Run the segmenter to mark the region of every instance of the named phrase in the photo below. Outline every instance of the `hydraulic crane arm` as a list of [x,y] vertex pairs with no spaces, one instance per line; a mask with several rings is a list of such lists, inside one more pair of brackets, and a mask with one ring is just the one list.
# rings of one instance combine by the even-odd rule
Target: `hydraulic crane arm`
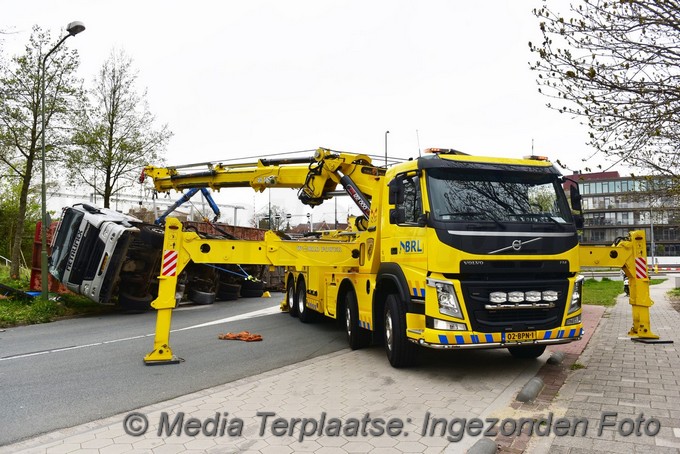
[[192,188],[184,194],[160,216],[154,221],[154,224],[163,225],[167,216],[184,203],[191,199],[194,195],[200,191],[213,211],[214,215],[213,222],[216,222],[220,215],[220,210],[207,188]]
[[237,187],[251,187],[260,193],[268,188],[292,188],[299,189],[298,196],[302,203],[312,206],[318,205],[331,197],[330,193],[336,189],[338,184],[342,185],[365,214],[369,208],[371,198],[380,186],[380,182],[385,173],[385,169],[374,166],[368,155],[337,152],[319,147],[312,158],[269,160],[261,160],[251,163],[224,165],[220,164],[208,164],[206,170],[186,167],[162,167],[146,166],[143,175],[151,177],[157,191],[181,190],[193,188],[210,188],[218,191],[222,188]]

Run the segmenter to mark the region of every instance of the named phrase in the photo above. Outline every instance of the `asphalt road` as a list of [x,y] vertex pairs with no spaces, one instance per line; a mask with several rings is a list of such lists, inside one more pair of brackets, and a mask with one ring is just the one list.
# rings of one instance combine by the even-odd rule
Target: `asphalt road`
[[[179,396],[343,349],[347,347],[344,331],[331,321],[303,325],[299,320],[277,310],[283,294],[272,294],[272,298],[247,298],[205,306],[182,307],[174,311],[170,345],[176,355],[184,359],[179,365],[145,366],[142,357],[152,350],[156,312],[140,314],[109,314],[96,317],[71,319],[47,324],[10,328],[0,332],[0,446],[43,433],[92,421]],[[251,343],[219,340],[217,334],[244,330],[262,334],[264,341]],[[232,319],[245,314],[246,318]]]

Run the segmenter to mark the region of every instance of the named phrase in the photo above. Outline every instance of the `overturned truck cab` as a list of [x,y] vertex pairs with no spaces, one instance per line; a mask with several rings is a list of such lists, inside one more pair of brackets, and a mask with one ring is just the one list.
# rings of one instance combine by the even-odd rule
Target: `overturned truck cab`
[[157,293],[158,284],[157,275],[164,232],[162,227],[144,223],[139,219],[112,210],[83,203],[64,208],[59,226],[52,243],[52,251],[49,260],[49,273],[72,291],[99,303],[106,304],[115,302],[127,309],[147,309]]

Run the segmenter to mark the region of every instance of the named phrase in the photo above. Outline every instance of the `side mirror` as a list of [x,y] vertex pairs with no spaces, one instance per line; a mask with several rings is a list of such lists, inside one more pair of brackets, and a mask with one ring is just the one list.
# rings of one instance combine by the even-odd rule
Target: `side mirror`
[[571,206],[573,210],[581,212],[582,210],[582,197],[579,190],[577,182],[572,182],[570,189],[570,198]]
[[582,200],[582,196],[578,192],[577,190],[575,194],[572,188],[572,192],[570,192],[570,196],[572,209],[576,211],[580,211],[582,210],[582,206],[581,202]]
[[391,205],[397,205],[403,203],[404,199],[404,187],[402,178],[397,177],[391,181],[388,185],[389,194],[388,197],[388,203]]
[[579,229],[583,229],[584,225],[584,218],[583,216],[579,214],[580,215],[574,215],[574,222],[576,229],[581,230]]

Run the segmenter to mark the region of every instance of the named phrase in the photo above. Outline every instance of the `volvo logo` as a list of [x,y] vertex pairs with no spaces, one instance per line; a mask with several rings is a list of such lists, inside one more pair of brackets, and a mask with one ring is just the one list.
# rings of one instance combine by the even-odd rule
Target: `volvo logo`
[[541,240],[543,237],[537,237],[532,239],[524,241],[517,239],[512,241],[511,245],[506,247],[489,252],[488,254],[494,254],[510,250],[516,251],[520,251],[523,245],[537,241]]

